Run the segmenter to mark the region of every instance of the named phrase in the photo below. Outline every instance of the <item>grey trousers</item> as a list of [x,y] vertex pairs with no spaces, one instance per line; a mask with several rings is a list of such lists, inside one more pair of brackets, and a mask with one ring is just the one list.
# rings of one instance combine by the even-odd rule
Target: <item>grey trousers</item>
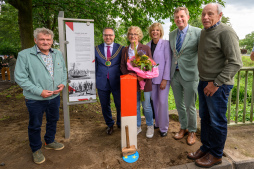
[[181,129],[188,129],[190,133],[191,132],[196,132],[197,128],[197,116],[195,104],[197,99],[197,90],[199,81],[198,80],[194,81],[185,81],[182,77],[179,71],[175,71],[173,78],[171,80],[171,85],[173,92],[177,109],[179,117],[179,121],[181,125]]

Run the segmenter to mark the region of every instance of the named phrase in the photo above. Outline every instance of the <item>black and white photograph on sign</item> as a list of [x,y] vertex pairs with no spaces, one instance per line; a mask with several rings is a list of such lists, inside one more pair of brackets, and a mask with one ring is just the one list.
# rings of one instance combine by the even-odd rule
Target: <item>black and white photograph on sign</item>
[[88,23],[74,22],[65,22],[66,28],[66,41],[68,41],[67,45],[67,65],[69,85],[68,90],[69,88],[69,102],[75,101],[79,101],[94,100],[96,99],[96,92],[95,69],[95,65],[94,42],[94,24],[92,23],[86,24]]
[[[92,67],[88,65],[89,66],[85,66],[85,64],[81,62],[81,63],[79,62],[77,63],[68,63],[68,79],[70,80],[87,79],[95,79],[95,72],[92,68]],[[94,65],[92,64],[91,64],[89,65]]]
[[72,98],[70,97],[78,98],[79,101],[90,100],[94,99],[90,96],[95,95],[96,95],[96,88],[94,80],[74,80],[69,83],[69,97]]

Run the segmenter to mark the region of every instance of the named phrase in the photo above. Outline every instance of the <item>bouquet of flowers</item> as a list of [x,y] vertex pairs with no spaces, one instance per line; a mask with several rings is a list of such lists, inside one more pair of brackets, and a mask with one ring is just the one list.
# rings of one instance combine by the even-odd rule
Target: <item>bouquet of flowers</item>
[[[135,71],[139,77],[146,79],[151,79],[155,77],[158,77],[159,73],[158,66],[153,60],[146,55],[144,51],[137,51],[135,42],[134,41],[134,46],[135,56],[132,56],[127,62],[127,69],[130,70]],[[145,100],[144,95],[144,91],[145,81],[143,80],[139,82],[141,93],[141,99],[139,100],[143,101]]]

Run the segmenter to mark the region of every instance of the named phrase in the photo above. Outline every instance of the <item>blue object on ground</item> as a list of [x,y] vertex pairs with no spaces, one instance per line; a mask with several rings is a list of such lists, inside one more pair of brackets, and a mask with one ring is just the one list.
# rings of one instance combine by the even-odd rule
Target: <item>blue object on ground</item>
[[139,157],[139,154],[136,150],[136,153],[131,155],[125,156],[123,158],[124,161],[128,163],[133,163],[137,161]]

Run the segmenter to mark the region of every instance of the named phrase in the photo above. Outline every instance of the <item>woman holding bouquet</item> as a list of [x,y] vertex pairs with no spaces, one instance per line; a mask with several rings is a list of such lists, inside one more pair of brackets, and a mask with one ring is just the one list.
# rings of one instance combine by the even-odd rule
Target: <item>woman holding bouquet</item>
[[[150,102],[151,93],[152,89],[152,83],[151,79],[144,79],[138,76],[137,75],[134,71],[128,70],[127,63],[128,59],[129,59],[134,56],[135,56],[134,46],[136,45],[137,53],[142,52],[149,57],[152,58],[151,51],[149,47],[140,43],[139,43],[142,39],[143,38],[143,34],[140,28],[136,26],[132,26],[128,28],[127,39],[129,40],[130,44],[127,48],[126,46],[122,51],[122,56],[120,68],[123,74],[129,74],[137,77],[138,81],[142,81],[143,80],[145,81],[144,92],[144,96],[145,100],[141,103],[144,109],[144,113],[146,120],[147,128],[146,137],[148,138],[152,138],[154,134],[153,118],[153,114]],[[139,83],[137,83],[138,85],[137,90],[138,88],[137,95],[137,134],[138,134],[142,131],[141,126],[140,104],[140,88]]]
[[151,94],[153,102],[155,117],[155,128],[159,126],[160,133],[162,137],[165,137],[167,134],[169,124],[168,103],[168,99],[170,84],[170,74],[171,56],[171,52],[170,45],[169,41],[165,40],[162,39],[164,33],[162,25],[159,23],[153,23],[149,28],[149,34],[152,39],[147,45],[151,48],[151,54],[152,52],[153,59],[158,65],[159,63],[159,76],[152,79],[152,94]]

